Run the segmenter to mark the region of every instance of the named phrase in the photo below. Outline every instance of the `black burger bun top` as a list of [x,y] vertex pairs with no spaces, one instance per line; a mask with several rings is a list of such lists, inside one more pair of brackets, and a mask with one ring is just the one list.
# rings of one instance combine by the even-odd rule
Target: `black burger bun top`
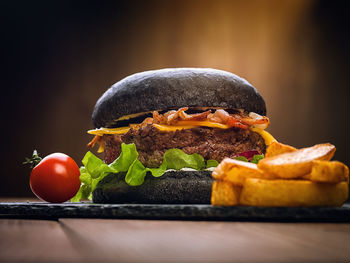
[[266,106],[262,97],[254,87],[244,79],[232,73],[220,70],[203,68],[168,68],[170,69],[153,70],[134,74],[123,79],[111,86],[99,99],[96,104],[93,112],[92,119],[95,128],[106,127],[110,127],[114,125],[117,119],[123,116],[157,110],[164,110],[177,109],[183,107],[217,107],[229,109],[243,109],[248,112],[254,112],[262,115],[266,115]]

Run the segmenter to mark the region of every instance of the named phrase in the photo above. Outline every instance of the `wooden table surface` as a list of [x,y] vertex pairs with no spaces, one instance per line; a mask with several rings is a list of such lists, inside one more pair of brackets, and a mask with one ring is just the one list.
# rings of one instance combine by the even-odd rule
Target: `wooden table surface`
[[0,219],[0,262],[350,262],[350,224],[346,223],[266,223],[232,222],[178,221],[156,220],[81,219],[38,220],[14,219]]

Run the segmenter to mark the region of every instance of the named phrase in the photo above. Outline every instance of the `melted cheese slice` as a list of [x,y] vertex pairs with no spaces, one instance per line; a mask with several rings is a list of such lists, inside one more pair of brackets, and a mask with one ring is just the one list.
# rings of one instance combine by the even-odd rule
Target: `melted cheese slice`
[[206,121],[179,121],[175,124],[178,125],[184,125],[201,126],[215,128],[227,129],[230,128],[228,125],[223,124],[214,122]]
[[277,141],[271,134],[264,130],[257,128],[250,128],[250,130],[259,134],[264,139],[265,143],[267,146],[271,144],[272,143]]
[[[153,124],[158,130],[167,132],[185,129],[190,129],[201,126],[215,128],[227,129],[230,128],[228,125],[212,122],[206,121],[180,121],[175,125]],[[131,127],[120,127],[118,128],[104,128],[89,130],[88,133],[94,135],[101,136],[105,134],[119,134],[119,135],[127,133]],[[250,130],[257,133],[262,136],[267,146],[273,142],[277,141],[271,134],[266,131],[262,129],[256,128],[250,128]]]
[[89,134],[101,136],[105,134],[125,134],[131,128],[127,127],[121,127],[117,128],[104,128],[89,130],[88,132]]
[[[201,126],[215,128],[227,129],[230,128],[228,125],[207,121],[179,121],[175,125],[153,124],[152,125],[161,131],[173,131],[185,129],[190,129]],[[105,134],[124,134],[128,132],[130,128],[131,127],[120,127],[118,128],[103,128],[91,130],[88,131],[89,134],[101,136]],[[136,127],[137,126],[132,127],[135,129]]]
[[173,131],[185,129],[189,129],[194,128],[199,126],[197,125],[171,125],[155,124],[151,124],[159,130],[162,131]]

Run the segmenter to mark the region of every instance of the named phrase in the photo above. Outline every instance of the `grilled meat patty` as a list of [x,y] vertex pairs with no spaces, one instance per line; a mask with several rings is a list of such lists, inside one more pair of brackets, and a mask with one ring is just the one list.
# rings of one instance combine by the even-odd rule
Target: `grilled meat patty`
[[197,153],[203,156],[206,160],[213,159],[219,162],[226,157],[233,157],[240,153],[251,150],[255,150],[261,153],[265,153],[266,148],[264,140],[258,133],[248,130],[234,128],[224,129],[201,127],[179,130],[171,132],[162,132],[150,124],[137,130],[131,129],[125,134],[121,135],[103,135],[102,139],[105,144],[105,151],[104,162],[111,163],[120,155],[121,149],[121,143],[134,143],[139,153],[139,160],[147,167],[158,167],[161,165],[165,151],[172,148],[178,148],[189,154]]

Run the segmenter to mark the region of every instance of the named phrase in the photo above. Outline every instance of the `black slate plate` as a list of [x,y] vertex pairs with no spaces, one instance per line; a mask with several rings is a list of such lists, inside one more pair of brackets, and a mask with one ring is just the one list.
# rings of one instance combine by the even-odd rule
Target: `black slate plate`
[[26,218],[47,219],[70,218],[103,218],[136,219],[161,219],[184,220],[213,220],[236,221],[272,221],[279,222],[283,221],[290,222],[350,222],[350,204],[346,204],[341,207],[315,207],[311,208],[301,207],[246,207],[242,206],[226,207],[216,207],[209,205],[164,205],[142,204],[104,204],[82,203],[73,203],[55,204],[35,202],[28,202],[26,203],[0,203],[0,218]]

